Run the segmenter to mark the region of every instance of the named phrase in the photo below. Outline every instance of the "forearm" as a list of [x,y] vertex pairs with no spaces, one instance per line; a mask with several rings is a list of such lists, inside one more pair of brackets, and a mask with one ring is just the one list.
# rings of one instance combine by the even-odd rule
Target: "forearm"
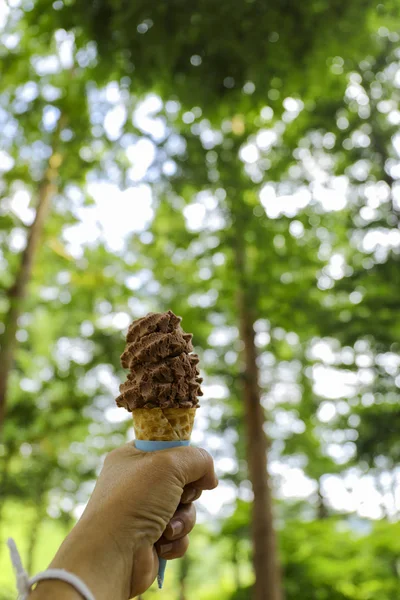
[[[124,566],[113,552],[111,543],[104,543],[104,534],[101,528],[86,522],[79,522],[64,541],[50,565],[50,569],[62,569],[75,575],[83,581],[97,600],[129,600],[129,589],[128,585],[129,579],[126,575]],[[81,594],[70,584],[56,580],[48,580],[39,583],[36,588],[29,596],[29,600],[75,600],[82,600]]]

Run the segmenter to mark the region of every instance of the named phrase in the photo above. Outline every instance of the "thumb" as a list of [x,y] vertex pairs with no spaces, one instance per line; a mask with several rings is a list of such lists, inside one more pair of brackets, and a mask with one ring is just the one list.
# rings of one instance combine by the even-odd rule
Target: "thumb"
[[196,489],[205,490],[210,490],[216,488],[219,483],[214,470],[214,463],[212,457],[205,449],[188,446],[190,447],[180,447],[163,450],[162,453],[170,460],[173,465],[173,469],[180,480],[183,488],[189,484],[195,484]]

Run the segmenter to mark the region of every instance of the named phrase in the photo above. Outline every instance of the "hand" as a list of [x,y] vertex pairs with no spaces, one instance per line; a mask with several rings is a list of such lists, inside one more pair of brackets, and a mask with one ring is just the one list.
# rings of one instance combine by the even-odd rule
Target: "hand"
[[[139,452],[132,444],[127,444],[108,455],[92,496],[80,520],[64,542],[50,566],[54,568],[63,568],[80,576],[93,592],[97,600],[126,600],[142,593],[153,583],[158,571],[158,554],[167,559],[180,558],[188,548],[188,534],[195,525],[195,510],[192,502],[200,496],[203,490],[216,488],[217,483],[212,459],[206,451],[190,447],[181,447],[150,453]],[[31,599],[41,600],[40,590],[51,583],[39,584]]]

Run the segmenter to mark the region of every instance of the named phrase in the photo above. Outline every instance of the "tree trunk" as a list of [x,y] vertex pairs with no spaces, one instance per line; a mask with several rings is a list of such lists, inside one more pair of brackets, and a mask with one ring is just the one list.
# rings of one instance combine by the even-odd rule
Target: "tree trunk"
[[318,480],[317,485],[318,485],[317,492],[317,519],[320,520],[326,519],[329,516],[328,509],[325,502],[325,498],[323,494],[322,493],[321,484],[320,480]]
[[233,540],[232,555],[232,562],[234,573],[235,590],[239,590],[241,588],[240,565],[239,555],[238,548],[239,544],[237,540]]
[[385,498],[387,494],[387,492],[383,484],[382,483],[381,478],[382,472],[378,472],[375,477],[375,483],[378,491],[381,497],[381,501],[380,504],[382,511],[383,515],[383,519],[390,521],[391,519],[390,511],[389,511]]
[[186,581],[190,566],[190,560],[187,554],[180,560],[179,567],[179,600],[187,600],[186,591]]
[[1,521],[2,510],[4,507],[7,493],[7,489],[9,470],[11,459],[14,454],[13,449],[5,454],[0,463],[1,466],[0,471],[0,523]]
[[265,418],[258,381],[257,353],[255,344],[252,311],[252,300],[246,288],[246,278],[245,257],[239,243],[236,253],[236,262],[239,280],[239,287],[237,299],[240,324],[240,335],[244,345],[243,352],[244,363],[243,378],[243,388],[246,426],[247,432],[247,457],[250,477],[254,495],[252,520],[253,558],[255,574],[254,600],[282,600],[283,596],[280,566],[278,557],[272,507],[272,500],[267,463],[267,438],[263,427]]
[[180,581],[179,600],[187,600],[186,591],[186,585],[185,580],[181,580],[183,581]]
[[[11,459],[13,455],[11,451],[3,457],[1,470],[0,473],[0,540],[2,539],[3,515],[5,507],[5,502],[7,495],[7,491],[8,479],[10,467]],[[0,558],[5,547],[5,543],[0,543]]]
[[51,157],[44,177],[39,186],[36,213],[35,218],[30,228],[26,246],[22,254],[21,261],[14,283],[8,292],[9,306],[8,312],[5,318],[5,330],[1,340],[0,355],[0,431],[2,430],[6,413],[7,391],[10,373],[13,367],[16,345],[16,335],[18,327],[18,319],[22,310],[23,301],[26,295],[28,285],[31,275],[35,257],[47,214],[49,210],[50,202],[56,191],[56,186],[55,182],[62,159],[61,155],[54,151]]
[[391,472],[391,493],[393,500],[393,508],[394,512],[393,515],[393,519],[394,521],[398,521],[400,516],[400,507],[398,506],[397,499],[397,493],[398,489],[396,472],[393,469]]

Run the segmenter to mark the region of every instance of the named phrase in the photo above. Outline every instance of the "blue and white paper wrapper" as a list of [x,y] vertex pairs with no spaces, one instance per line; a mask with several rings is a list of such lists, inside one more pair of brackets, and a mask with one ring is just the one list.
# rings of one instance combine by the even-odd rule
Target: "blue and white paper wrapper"
[[[135,447],[142,451],[149,452],[182,446],[188,446],[191,442],[189,440],[173,441],[159,441],[139,440],[135,440]],[[163,558],[159,558],[159,568],[157,580],[158,582],[158,587],[161,589],[163,585],[167,561]]]

